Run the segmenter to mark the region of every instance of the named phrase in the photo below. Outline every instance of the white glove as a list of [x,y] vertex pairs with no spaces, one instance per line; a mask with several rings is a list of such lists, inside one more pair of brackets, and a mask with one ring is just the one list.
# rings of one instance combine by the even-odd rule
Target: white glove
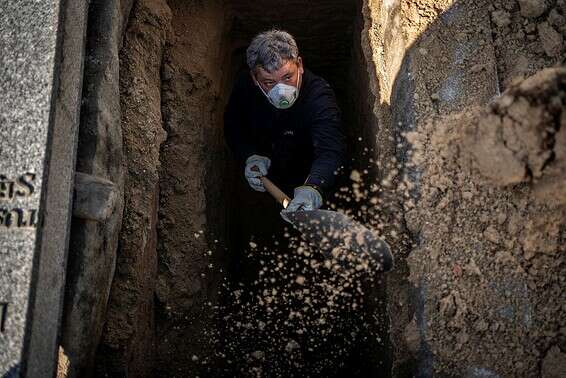
[[264,156],[256,155],[251,155],[246,161],[245,176],[249,184],[254,190],[262,192],[266,191],[260,179],[260,177],[267,175],[271,163],[270,159]]
[[314,188],[310,186],[301,186],[294,189],[294,197],[287,207],[287,208],[281,211],[281,214],[286,221],[285,213],[293,212],[298,211],[307,211],[319,209],[322,205],[323,200],[321,195],[319,191]]

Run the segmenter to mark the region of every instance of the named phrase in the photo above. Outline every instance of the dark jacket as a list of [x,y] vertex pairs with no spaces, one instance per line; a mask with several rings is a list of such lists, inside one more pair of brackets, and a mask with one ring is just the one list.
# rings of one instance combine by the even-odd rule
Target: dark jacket
[[227,142],[237,159],[243,162],[250,156],[254,154],[270,157],[271,161],[268,177],[291,195],[293,188],[307,183],[318,186],[325,192],[333,186],[335,179],[335,172],[344,161],[345,151],[345,138],[341,128],[341,115],[332,89],[326,81],[305,69],[298,98],[291,108],[284,110],[275,108],[254,83],[248,72],[242,72],[237,79],[224,115],[224,129]]

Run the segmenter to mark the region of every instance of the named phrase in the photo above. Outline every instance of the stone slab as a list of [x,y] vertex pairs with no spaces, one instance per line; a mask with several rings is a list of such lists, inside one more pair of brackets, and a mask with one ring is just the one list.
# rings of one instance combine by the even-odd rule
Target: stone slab
[[58,87],[54,104],[55,110],[51,138],[48,179],[43,220],[43,234],[39,262],[38,283],[33,310],[33,320],[27,358],[27,377],[44,377],[57,369],[57,363],[62,306],[64,294],[71,217],[73,184],[75,172],[77,142],[81,100],[86,32],[86,22],[89,0],[63,1],[62,18],[63,20]]
[[[56,111],[61,56],[62,0],[16,0],[0,2],[0,134],[0,376],[51,376],[50,372],[42,369],[53,367],[58,329],[57,324],[60,314],[60,298],[57,294],[57,282],[48,282],[55,277],[48,270],[50,262],[61,265],[66,250],[67,228],[64,217],[60,226],[49,216],[45,216],[48,209],[59,209],[56,204],[67,203],[67,213],[70,208],[69,172],[74,166],[65,160],[53,164],[50,176],[47,164],[58,156],[70,156],[65,148],[58,151],[54,140],[66,134],[54,122],[63,118]],[[45,360],[51,363],[36,366],[42,371],[27,370],[34,360]],[[60,196],[56,201],[57,178],[59,174]],[[53,179],[54,186],[47,192],[47,183]],[[60,280],[62,271],[58,270],[54,274]],[[73,145],[67,141],[70,151]],[[47,318],[47,323],[39,324]]]

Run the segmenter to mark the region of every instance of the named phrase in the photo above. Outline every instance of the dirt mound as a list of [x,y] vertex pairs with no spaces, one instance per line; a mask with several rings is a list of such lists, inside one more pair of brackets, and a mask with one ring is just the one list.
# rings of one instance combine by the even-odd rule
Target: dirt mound
[[[472,374],[489,372],[509,376],[520,371],[529,377],[540,374],[539,362],[552,346],[564,342],[565,335],[564,298],[566,216],[564,182],[565,112],[564,69],[549,69],[513,86],[486,109],[477,108],[443,118],[431,119],[418,130],[407,135],[413,147],[411,165],[420,172],[420,196],[414,204],[407,204],[407,224],[419,244],[409,258],[412,282],[432,300],[424,304],[423,315],[427,337],[418,341],[429,347],[435,356],[434,369]],[[406,335],[413,335],[410,323]]]
[[496,184],[507,185],[531,181],[540,197],[554,200],[562,204],[566,203],[566,113],[563,106],[566,101],[566,68],[544,70],[520,84],[512,85],[505,95],[495,101],[490,108],[481,115],[469,141],[475,161],[481,173]]

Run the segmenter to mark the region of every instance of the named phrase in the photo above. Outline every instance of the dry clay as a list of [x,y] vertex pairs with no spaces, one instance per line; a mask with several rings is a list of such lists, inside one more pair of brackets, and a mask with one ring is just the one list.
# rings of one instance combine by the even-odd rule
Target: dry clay
[[558,347],[564,340],[566,328],[564,283],[566,275],[564,261],[566,229],[566,111],[566,69],[547,69],[520,83],[513,85],[488,107],[472,109],[443,118],[430,119],[421,129],[406,135],[413,147],[412,164],[421,171],[421,196],[415,204],[406,203],[406,220],[410,231],[419,237],[420,242],[409,258],[412,282],[427,294],[429,300],[425,305],[424,316],[427,322],[427,339],[415,341],[414,323],[406,328],[407,344],[429,344],[435,356],[436,370],[472,373],[487,369],[503,376],[512,376],[520,372],[526,376],[539,375],[539,361],[543,360],[545,376],[557,376],[566,359],[566,355]]

